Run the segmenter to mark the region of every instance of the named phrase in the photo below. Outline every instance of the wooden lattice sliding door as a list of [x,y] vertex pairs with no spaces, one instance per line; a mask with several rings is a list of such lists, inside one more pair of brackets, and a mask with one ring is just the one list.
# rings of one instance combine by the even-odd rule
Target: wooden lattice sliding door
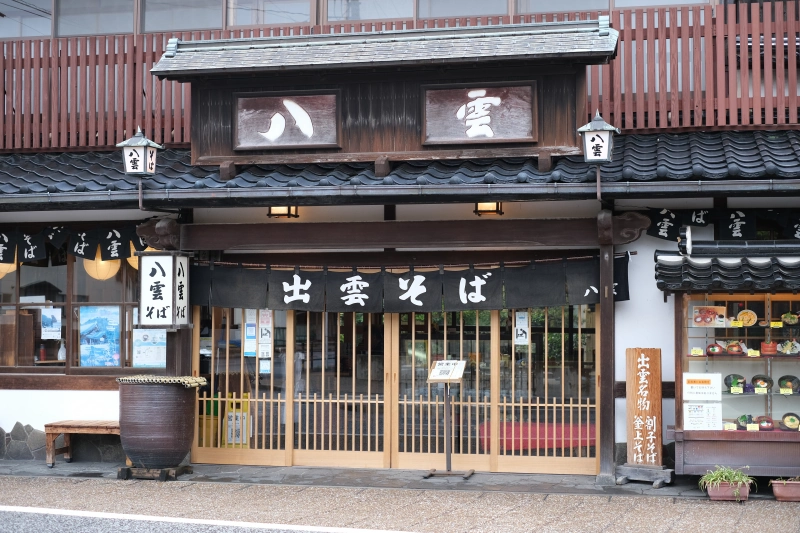
[[499,391],[497,439],[492,439],[492,450],[498,450],[497,467],[499,471],[596,474],[598,466],[596,453],[597,431],[596,369],[598,352],[595,324],[599,324],[594,305],[576,305],[571,306],[499,311],[500,356],[498,381]]
[[293,464],[305,465],[389,467],[388,443],[385,439],[386,420],[385,383],[386,354],[384,348],[384,315],[364,313],[326,313],[297,311],[295,315],[294,340],[294,442]]
[[258,321],[259,310],[249,310],[234,308],[194,308],[195,338],[195,368],[210,384],[199,392],[196,438],[192,450],[192,460],[200,463],[272,465],[289,464],[286,457],[287,437],[287,378],[286,353],[287,311],[268,311],[272,326],[269,336],[268,358],[260,358],[260,340],[248,342],[246,330],[248,325]]
[[392,378],[395,398],[392,466],[403,468],[443,469],[445,465],[444,388],[427,382],[429,370],[434,361],[445,359],[468,360],[467,366],[462,384],[451,386],[451,416],[453,469],[491,470],[489,449],[481,441],[481,432],[490,424],[492,404],[492,362],[495,357],[492,339],[492,313],[488,311],[466,311],[462,312],[406,313],[395,315],[393,334],[398,351]]
[[[248,321],[247,309],[214,309],[203,314],[195,308],[196,369],[210,380],[210,388],[199,393],[197,438],[192,453],[192,461],[229,464],[306,465],[428,469],[445,467],[444,389],[427,383],[430,366],[438,359],[454,359],[468,362],[462,383],[451,387],[452,466],[455,470],[502,471],[595,474],[598,467],[596,449],[598,403],[596,397],[599,322],[594,304],[519,310],[380,314],[271,311],[273,328],[269,362],[246,355],[239,332]],[[519,311],[528,328],[523,341],[519,341]]]

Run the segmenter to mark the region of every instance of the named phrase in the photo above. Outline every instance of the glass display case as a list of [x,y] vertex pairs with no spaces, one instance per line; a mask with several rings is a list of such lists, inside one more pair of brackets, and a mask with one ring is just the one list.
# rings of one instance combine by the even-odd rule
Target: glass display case
[[800,341],[800,296],[791,294],[735,294],[693,294],[684,296],[681,305],[682,324],[678,325],[682,348],[676,370],[676,472],[680,474],[702,474],[715,465],[749,466],[751,475],[800,475]]

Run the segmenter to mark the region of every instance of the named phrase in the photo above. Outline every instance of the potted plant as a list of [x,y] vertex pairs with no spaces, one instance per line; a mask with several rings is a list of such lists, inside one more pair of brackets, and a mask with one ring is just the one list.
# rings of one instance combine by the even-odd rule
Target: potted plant
[[[707,492],[711,500],[721,500],[742,502],[748,499],[750,484],[755,484],[755,480],[743,472],[742,469],[735,469],[728,467],[717,465],[714,470],[710,470],[700,478],[698,485],[700,489]],[[749,469],[749,465],[743,468]]]
[[800,502],[800,476],[784,479],[780,478],[771,480],[770,484],[773,488],[773,492],[776,500],[781,501]]

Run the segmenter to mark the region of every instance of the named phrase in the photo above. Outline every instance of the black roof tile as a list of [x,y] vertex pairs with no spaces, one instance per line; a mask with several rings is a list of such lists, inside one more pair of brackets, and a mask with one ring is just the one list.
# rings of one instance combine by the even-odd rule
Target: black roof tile
[[[373,163],[332,163],[241,166],[238,173],[230,182],[221,180],[218,166],[191,166],[189,150],[168,149],[159,154],[158,174],[143,181],[145,190],[163,190],[340,187],[357,186],[460,186],[494,184],[579,184],[595,182],[595,169],[579,156],[559,158],[549,172],[539,172],[537,159],[522,158],[432,161],[414,161],[395,163],[388,177],[375,177]],[[614,161],[601,167],[602,182],[668,182],[674,180],[704,181],[723,180],[800,179],[800,133],[793,131],[763,131],[741,132],[726,131],[706,133],[622,135],[615,140]],[[135,191],[139,180],[124,175],[120,152],[110,152],[14,154],[0,155],[0,202],[5,195],[113,191]]]

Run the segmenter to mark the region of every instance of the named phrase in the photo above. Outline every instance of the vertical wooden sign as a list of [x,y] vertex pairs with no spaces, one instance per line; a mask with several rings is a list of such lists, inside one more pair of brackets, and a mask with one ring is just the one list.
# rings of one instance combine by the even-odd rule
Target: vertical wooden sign
[[661,375],[661,350],[656,348],[628,348],[626,354],[627,466],[661,467],[663,463],[662,450],[662,398]]

